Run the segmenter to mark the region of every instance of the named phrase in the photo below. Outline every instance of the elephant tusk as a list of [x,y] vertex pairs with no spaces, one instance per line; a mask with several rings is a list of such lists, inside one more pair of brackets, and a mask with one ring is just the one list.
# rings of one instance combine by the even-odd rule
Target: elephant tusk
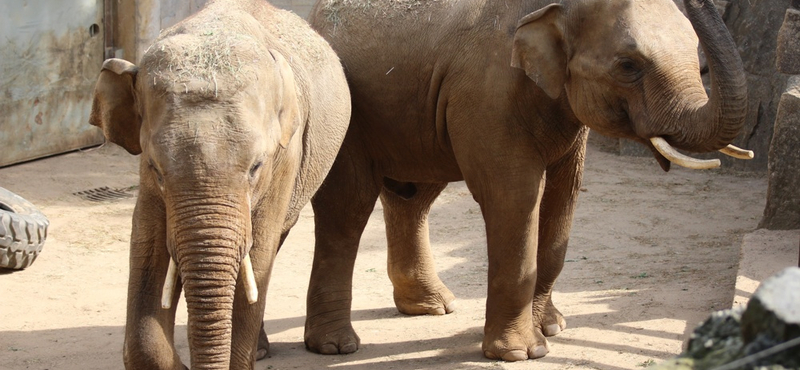
[[668,144],[666,140],[660,137],[654,137],[649,139],[656,149],[666,158],[671,162],[683,167],[693,169],[707,169],[719,167],[721,163],[719,159],[703,160],[698,159],[687,156],[680,153],[678,151]]
[[245,292],[248,302],[252,304],[258,301],[258,291],[252,266],[252,263],[249,254],[248,254],[243,258],[240,273],[244,275],[242,277],[244,284]]
[[720,152],[733,158],[749,160],[754,158],[754,152],[750,150],[742,149],[731,144],[724,148],[719,150]]
[[161,305],[163,309],[167,309],[171,308],[175,285],[177,278],[178,272],[176,263],[171,257],[169,260],[169,264],[162,292]]

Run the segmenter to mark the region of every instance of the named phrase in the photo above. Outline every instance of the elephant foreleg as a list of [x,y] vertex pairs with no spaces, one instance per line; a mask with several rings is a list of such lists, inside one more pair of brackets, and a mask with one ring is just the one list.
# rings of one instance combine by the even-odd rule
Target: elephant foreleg
[[537,254],[538,204],[541,187],[535,184],[528,195],[523,196],[517,191],[505,192],[501,191],[485,201],[479,202],[485,219],[488,249],[488,291],[486,307],[486,319],[482,349],[487,358],[514,361],[543,357],[548,351],[547,341],[538,329],[532,326],[531,305],[537,274],[536,252]]
[[[270,345],[266,331],[264,327],[264,323],[265,322],[261,321],[256,354],[256,361],[266,358],[269,353],[269,349]],[[284,242],[288,236],[290,230],[286,230],[281,236],[278,246],[278,253]],[[296,223],[296,218],[290,223],[293,225]]]
[[[250,251],[258,292],[258,301],[250,304],[246,296],[243,278],[241,272],[237,282],[234,301],[233,323],[230,369],[254,369],[256,360],[260,359],[260,354],[262,347],[262,337],[266,342],[266,334],[263,328],[263,321],[267,291],[272,266],[277,250],[277,238],[273,238],[271,242],[267,240],[266,245],[276,245],[272,248],[260,248],[257,243]],[[265,230],[264,223],[258,223],[254,219],[254,228],[258,230]],[[264,348],[263,357],[267,355],[268,345],[267,341],[267,348]],[[260,239],[257,233],[256,237]]]
[[563,267],[572,221],[582,177],[586,139],[585,135],[576,143],[572,152],[561,160],[547,168],[545,189],[541,205],[539,243],[537,258],[537,280],[532,307],[534,327],[540,329],[545,336],[554,336],[566,328],[566,322],[562,314],[554,305],[552,301],[552,288]]
[[305,326],[305,344],[309,350],[323,354],[342,354],[356,352],[361,341],[352,327],[351,318],[352,290],[353,269],[360,239],[379,194],[380,184],[371,176],[366,163],[359,163],[347,148],[343,148],[322,186],[312,200],[315,217],[315,250],[307,299],[307,314]]
[[445,187],[447,183],[415,183],[416,193],[409,199],[405,199],[401,196],[384,188],[381,194],[381,200],[383,204],[388,246],[388,274],[394,288],[394,299],[396,306],[401,313],[412,315],[427,314],[442,315],[453,311],[455,296],[441,281],[436,272],[429,241],[428,216],[432,203]]
[[175,314],[181,288],[180,280],[176,282],[170,309],[162,308],[161,295],[170,257],[166,249],[164,225],[157,222],[150,224],[153,219],[143,219],[139,216],[142,212],[141,207],[137,204],[130,254],[130,265],[126,328],[123,356],[126,369],[153,369],[176,370],[186,369],[174,348],[174,326]]
[[262,321],[261,323],[259,336],[258,341],[257,349],[256,360],[261,360],[267,357],[269,353],[269,342],[268,337],[264,328],[264,322]]
[[488,294],[486,304],[486,318],[482,348],[485,356],[490,359],[501,359],[507,361],[515,361],[541,357],[548,352],[547,341],[538,328],[534,330],[531,312],[531,304],[537,276],[536,263],[539,203],[544,183],[544,168],[536,169],[537,163],[531,160],[517,166],[515,172],[503,167],[509,161],[495,161],[475,167],[482,169],[479,173],[465,173],[465,179],[483,214],[486,226],[488,254]]

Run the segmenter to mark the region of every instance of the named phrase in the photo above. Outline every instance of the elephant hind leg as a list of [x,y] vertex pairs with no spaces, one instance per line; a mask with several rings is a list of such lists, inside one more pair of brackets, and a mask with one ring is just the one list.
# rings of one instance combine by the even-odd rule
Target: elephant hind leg
[[413,196],[407,198],[393,189],[384,186],[380,199],[383,203],[388,246],[388,273],[394,288],[394,298],[396,306],[401,313],[412,315],[428,314],[441,315],[452,312],[454,308],[455,295],[441,282],[436,272],[429,241],[428,216],[432,203],[445,187],[447,183],[409,183],[404,187],[416,189]]

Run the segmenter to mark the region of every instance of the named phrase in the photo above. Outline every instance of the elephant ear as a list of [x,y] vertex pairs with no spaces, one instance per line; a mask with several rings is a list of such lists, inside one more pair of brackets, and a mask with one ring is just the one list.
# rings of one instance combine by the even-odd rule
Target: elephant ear
[[563,14],[563,7],[559,4],[551,4],[522,18],[518,24],[513,43],[511,67],[523,69],[528,77],[547,93],[550,98],[554,99],[561,95],[567,75],[567,57],[564,45]]
[[132,154],[137,155],[142,152],[139,139],[142,119],[137,104],[134,91],[134,86],[138,68],[130,62],[120,59],[113,58],[104,61],[94,92],[94,98],[89,120],[89,123],[102,129],[106,139],[122,147]]
[[276,69],[281,78],[280,110],[278,116],[281,131],[279,143],[282,148],[286,148],[300,125],[300,116],[299,105],[294,74],[289,64],[283,55],[276,50],[270,49],[269,51],[276,63]]

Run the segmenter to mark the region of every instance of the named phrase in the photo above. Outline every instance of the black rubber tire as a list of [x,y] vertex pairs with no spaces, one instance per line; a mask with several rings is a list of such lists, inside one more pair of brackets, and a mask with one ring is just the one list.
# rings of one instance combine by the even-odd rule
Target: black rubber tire
[[0,186],[0,268],[19,269],[27,268],[35,261],[42,249],[47,236],[48,220],[34,205],[21,197],[5,189]]

